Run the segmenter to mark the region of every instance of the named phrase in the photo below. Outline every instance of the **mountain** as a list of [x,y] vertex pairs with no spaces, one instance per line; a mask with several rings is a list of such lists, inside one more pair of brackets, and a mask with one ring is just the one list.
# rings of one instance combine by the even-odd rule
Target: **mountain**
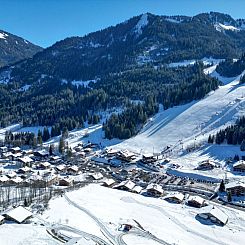
[[[71,37],[61,41],[27,59],[10,66],[0,69],[0,118],[1,126],[5,126],[15,122],[22,122],[26,125],[56,125],[56,135],[65,127],[70,130],[83,124],[85,120],[91,123],[97,123],[100,119],[96,113],[115,107],[125,108],[124,113],[118,116],[113,116],[104,127],[108,138],[114,137],[127,138],[137,133],[148,118],[158,111],[158,105],[162,104],[164,109],[201,99],[211,91],[218,89],[219,81],[203,73],[204,65],[198,62],[194,66],[180,67],[171,67],[169,63],[181,61],[188,59],[200,60],[206,57],[225,59],[239,58],[245,50],[245,34],[241,20],[237,21],[228,15],[213,12],[197,15],[193,17],[183,16],[159,16],[148,13],[137,16],[115,26],[80,37]],[[136,106],[129,101],[136,100],[146,102]]]
[[240,23],[228,15],[213,12],[208,14],[200,14],[193,17],[179,16],[159,16],[147,13],[139,16],[134,17],[118,25],[80,37],[72,37],[58,42],[52,46],[35,55],[34,57],[19,64],[12,70],[12,77],[19,82],[28,80],[31,83],[38,80],[44,74],[60,80],[65,79],[69,81],[76,80],[85,80],[94,79],[108,73],[117,72],[150,63],[152,64],[161,65],[166,63],[188,59],[202,59],[203,57],[224,58],[237,58],[245,48],[245,32]]
[[15,63],[24,59],[32,57],[33,55],[42,50],[42,48],[33,44],[26,40],[22,38],[4,31],[0,30],[0,67],[3,66],[9,65]]

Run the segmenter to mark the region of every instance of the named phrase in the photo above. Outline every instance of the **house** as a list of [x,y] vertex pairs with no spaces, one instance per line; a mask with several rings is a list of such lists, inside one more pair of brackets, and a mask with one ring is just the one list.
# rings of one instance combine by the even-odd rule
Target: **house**
[[76,166],[74,165],[67,168],[67,173],[69,174],[73,174],[74,175],[79,173],[79,168]]
[[127,151],[129,150],[123,150],[125,151],[121,151],[117,153],[117,158],[126,162],[130,162],[136,159],[136,157],[134,153]]
[[109,148],[111,149],[106,149],[105,152],[108,157],[116,156],[118,152],[116,149],[113,149]]
[[17,173],[20,174],[24,174],[28,172],[31,172],[31,168],[30,168],[26,166],[24,167],[23,167],[19,169],[18,169]]
[[72,186],[74,182],[74,179],[70,177],[66,176],[66,177],[59,179],[59,186]]
[[0,225],[2,225],[4,223],[5,217],[1,215],[0,216]]
[[205,200],[202,198],[198,196],[190,196],[187,201],[187,204],[190,206],[199,208],[204,206],[205,204]]
[[33,161],[29,156],[23,156],[25,157],[21,157],[17,160],[22,164],[23,168],[25,166],[30,166]]
[[94,180],[98,180],[103,179],[103,175],[99,172],[97,173],[95,173],[90,175]]
[[143,189],[141,186],[135,185],[133,189],[132,190],[133,194],[134,193],[140,194]]
[[48,162],[40,162],[39,167],[41,169],[49,169],[51,166],[52,165]]
[[104,178],[102,181],[102,185],[106,187],[108,187],[112,186],[115,182],[114,180],[110,178],[111,179],[107,178]]
[[8,220],[14,221],[20,224],[24,222],[34,215],[29,211],[23,207],[21,206],[18,207],[11,210],[6,213],[3,214],[3,215],[7,221]]
[[19,184],[23,182],[23,179],[21,177],[17,176],[17,177],[11,179],[7,182],[11,185],[15,185]]
[[52,163],[57,163],[61,161],[61,157],[59,156],[52,156],[51,155],[50,160]]
[[165,198],[166,201],[174,203],[182,203],[184,199],[185,195],[182,193],[175,193],[172,195],[170,195]]
[[55,170],[59,173],[65,172],[66,170],[66,165],[62,164],[60,165],[55,166]]
[[49,156],[49,153],[45,150],[38,150],[40,151],[35,151],[33,152],[34,156],[41,158],[45,158]]
[[10,149],[13,154],[20,153],[21,151],[20,147],[14,147]]
[[225,185],[226,189],[226,191],[231,193],[232,195],[239,196],[244,196],[245,194],[245,183],[239,182],[231,182]]
[[214,223],[216,223],[220,225],[225,225],[228,221],[228,216],[222,211],[218,208],[211,205],[204,207],[200,209],[200,212],[196,215],[199,217],[206,220],[208,219],[212,221]]
[[237,162],[233,165],[233,170],[237,172],[245,172],[245,161],[243,160],[241,160]]
[[155,163],[157,161],[156,157],[152,154],[144,154],[142,157],[141,161],[144,163],[149,164]]
[[152,196],[161,196],[163,194],[163,190],[161,186],[157,184],[153,183],[152,183],[148,185],[146,189],[147,193],[148,194]]
[[0,176],[0,184],[4,184],[8,183],[9,179],[10,178],[5,175],[2,176]]
[[23,152],[23,155],[30,155],[28,156],[33,155],[33,150],[32,149],[29,149],[21,151]]
[[208,159],[208,160],[203,161],[200,163],[199,164],[195,169],[198,170],[211,170],[216,166],[214,162]]
[[130,191],[132,191],[135,186],[135,182],[134,184],[131,180],[125,180],[127,181],[123,181],[117,185],[113,187],[113,188],[121,190]]
[[7,173],[6,172],[6,176],[10,178],[13,178],[17,176],[16,172],[12,171],[11,171]]

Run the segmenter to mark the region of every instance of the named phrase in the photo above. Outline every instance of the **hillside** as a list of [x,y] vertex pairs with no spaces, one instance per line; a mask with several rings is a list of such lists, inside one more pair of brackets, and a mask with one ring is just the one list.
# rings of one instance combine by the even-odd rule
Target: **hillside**
[[22,38],[4,31],[0,30],[0,67],[4,66],[9,65],[27,58],[31,58],[33,55],[42,50],[42,48],[38,46],[33,44],[26,40]]
[[[245,114],[245,99],[244,97],[245,89],[244,85],[240,85],[239,82],[240,76],[233,79],[225,85],[219,87],[216,91],[211,93],[202,100],[196,101],[183,105],[161,111],[149,121],[138,135],[115,146],[115,147],[120,148],[132,149],[137,152],[143,151],[150,152],[154,151],[159,152],[163,151],[168,145],[173,150],[180,150],[182,147],[185,148],[196,145],[201,141],[207,141],[209,134],[213,132],[217,132],[220,129],[235,122],[240,116]],[[204,71],[207,72],[213,70],[211,76],[216,74],[212,67]]]
[[[72,37],[58,42],[52,46],[38,53],[31,58],[18,63],[10,67],[2,68],[0,72],[0,100],[2,107],[0,111],[1,127],[14,123],[22,123],[26,126],[56,126],[56,135],[64,128],[72,129],[83,126],[85,121],[95,125],[100,119],[95,113],[114,107],[125,108],[125,113],[113,122],[111,127],[105,127],[111,131],[120,128],[121,134],[107,133],[107,137],[129,138],[137,133],[148,118],[158,111],[158,103],[163,104],[164,109],[201,99],[208,93],[217,89],[219,84],[218,80],[203,73],[204,65],[210,65],[220,59],[239,58],[244,50],[245,34],[241,20],[237,21],[228,15],[213,12],[208,14],[200,14],[193,17],[181,16],[159,16],[148,13],[134,17],[115,26],[80,37]],[[205,61],[203,65],[199,62],[192,66],[181,67],[168,65],[188,59]],[[137,115],[132,121],[133,113],[136,107],[129,103],[133,100],[147,102],[138,106]],[[206,57],[211,57],[210,62],[206,62]],[[217,24],[224,29],[217,28]]]

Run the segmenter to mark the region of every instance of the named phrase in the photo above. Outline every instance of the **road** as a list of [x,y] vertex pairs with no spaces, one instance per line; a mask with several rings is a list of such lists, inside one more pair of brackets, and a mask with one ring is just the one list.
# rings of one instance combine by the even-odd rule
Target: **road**
[[111,244],[116,245],[128,245],[124,242],[123,237],[124,236],[128,234],[139,236],[156,241],[157,242],[164,245],[170,245],[170,244],[161,239],[160,239],[148,232],[135,227],[130,231],[126,233],[122,233],[118,235],[113,235],[101,221],[94,215],[91,212],[77,204],[73,201],[65,194],[64,196],[65,198],[68,202],[69,203],[80,210],[85,213],[95,221],[100,228],[102,232]]

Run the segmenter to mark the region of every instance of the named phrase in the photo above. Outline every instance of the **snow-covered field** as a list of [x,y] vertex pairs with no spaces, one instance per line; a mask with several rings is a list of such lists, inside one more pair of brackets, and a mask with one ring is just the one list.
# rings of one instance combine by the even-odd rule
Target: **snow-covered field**
[[53,245],[60,244],[60,243],[50,237],[46,231],[45,227],[33,225],[34,224],[20,224],[22,225],[7,223],[9,224],[4,224],[0,226],[0,244],[3,245]]
[[[240,75],[228,82],[225,78],[225,85],[221,86],[215,91],[211,92],[203,99],[198,101],[194,101],[188,104],[174,107],[167,110],[162,110],[152,118],[145,126],[138,135],[115,146],[116,148],[123,149],[125,148],[133,150],[137,152],[161,152],[165,147],[170,146],[174,149],[179,148],[187,148],[190,144],[194,145],[198,143],[207,141],[208,136],[229,125],[235,122],[238,117],[245,114],[245,86],[239,84]],[[205,71],[213,76],[216,68],[212,67]]]
[[[76,191],[74,191],[67,194],[68,198],[90,212],[106,226],[112,233],[116,234],[119,225],[125,223],[134,223],[134,219],[141,224],[143,228],[150,232],[157,237],[171,244],[189,245],[194,244],[204,245],[221,244],[232,245],[243,244],[245,232],[244,224],[245,220],[245,216],[243,212],[237,211],[224,207],[220,207],[229,217],[228,224],[223,227],[212,224],[203,224],[195,218],[199,209],[188,207],[182,204],[172,204],[160,199],[156,199],[103,187],[93,184]],[[61,223],[88,232],[105,239],[100,228],[93,219],[67,201],[63,196],[50,201],[49,209],[43,214],[42,218],[48,222]],[[149,239],[132,235],[126,235],[122,238],[128,245],[156,244],[158,243]]]

